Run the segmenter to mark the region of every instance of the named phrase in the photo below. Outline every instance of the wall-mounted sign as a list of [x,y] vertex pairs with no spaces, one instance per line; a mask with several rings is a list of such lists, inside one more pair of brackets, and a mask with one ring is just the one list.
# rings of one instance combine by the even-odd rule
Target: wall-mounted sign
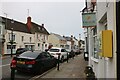
[[83,28],[90,27],[95,27],[96,25],[96,14],[94,13],[82,13],[82,18]]

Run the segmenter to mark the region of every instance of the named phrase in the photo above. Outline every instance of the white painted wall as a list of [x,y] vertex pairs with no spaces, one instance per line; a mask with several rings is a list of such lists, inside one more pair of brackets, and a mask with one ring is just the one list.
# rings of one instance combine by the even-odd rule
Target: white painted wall
[[65,50],[70,51],[71,51],[71,41],[67,41],[66,45],[69,45],[69,48]]
[[[29,46],[29,44],[34,45],[35,45],[35,43],[34,34],[25,33],[16,31],[13,31],[13,35],[14,33],[16,37],[15,38],[16,45],[15,43],[16,47],[16,49],[22,47],[24,48],[25,46],[25,42],[27,46],[27,42]],[[4,46],[5,44],[4,49],[4,54],[8,54],[7,51],[7,46],[9,43],[8,44],[9,40],[9,33],[11,33],[10,29],[9,31],[8,29],[7,32],[5,36],[6,42],[5,40]],[[24,41],[22,41],[22,36],[24,36]],[[30,40],[30,36],[31,38],[31,43]]]
[[[35,33],[35,50],[38,50],[43,51],[48,48],[49,44],[48,43],[48,35],[39,33]],[[40,47],[38,47],[38,44],[40,44]],[[45,40],[44,38],[45,35]],[[43,43],[44,42],[46,43]],[[42,45],[43,45],[43,46],[42,47]],[[48,46],[45,46],[46,45]]]
[[106,3],[104,2],[105,3],[98,2],[97,5],[97,27],[98,35],[100,31],[105,29],[105,28],[103,24],[99,23],[99,20],[100,22],[105,13],[107,13],[107,24],[108,30],[112,30],[113,32],[113,58],[109,58],[99,57],[98,61],[97,63],[94,59],[89,61],[92,63],[90,63],[93,67],[93,69],[95,73],[97,78],[116,78],[116,72],[117,74],[116,69],[116,40],[115,25],[115,14],[116,14],[114,10],[116,9],[115,6],[115,4],[113,3],[109,3],[108,7],[106,7]]
[[52,33],[48,36],[48,40],[49,44],[52,44],[54,48],[55,47],[60,47],[60,43],[58,38],[53,34]]

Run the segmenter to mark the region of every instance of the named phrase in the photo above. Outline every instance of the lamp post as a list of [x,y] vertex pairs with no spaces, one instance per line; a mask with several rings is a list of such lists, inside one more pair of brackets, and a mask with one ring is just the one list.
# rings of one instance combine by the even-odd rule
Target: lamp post
[[11,46],[11,56],[12,58],[13,48],[13,28],[11,28],[11,38],[10,42]]
[[[11,56],[12,58],[13,50],[13,28],[11,28],[11,38],[10,42],[11,46]],[[13,18],[11,21],[12,25],[14,22]]]
[[45,41],[43,41],[43,51],[45,51]]

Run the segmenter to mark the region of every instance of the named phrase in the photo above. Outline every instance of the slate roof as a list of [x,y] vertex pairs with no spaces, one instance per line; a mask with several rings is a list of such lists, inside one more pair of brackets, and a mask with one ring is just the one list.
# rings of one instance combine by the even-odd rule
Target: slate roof
[[53,34],[59,39],[62,40],[66,40],[66,39],[62,37],[62,36],[58,34],[52,33]]
[[[3,21],[8,21],[7,22],[7,26],[4,27],[6,28],[4,29],[11,30],[12,27],[13,29],[13,31],[17,31],[21,32],[30,33],[28,30],[27,25],[25,24],[14,20],[14,23],[11,23],[11,19],[6,18],[2,17]],[[8,20],[6,20],[6,19],[7,19]],[[5,24],[6,24],[6,23],[5,22]]]
[[42,26],[37,24],[33,22],[32,21],[32,26],[35,32],[46,34],[48,34],[49,35],[48,31]]
[[79,40],[75,37],[73,38],[77,41]]
[[[15,31],[16,31],[28,33],[33,33],[34,34],[36,32],[45,34],[49,35],[48,31],[42,26],[37,24],[33,22],[31,22],[31,29],[29,32],[27,25],[27,24],[20,22],[14,20],[14,23],[11,23],[11,19],[3,17],[2,18],[3,20],[2,21],[7,21],[7,27],[6,25],[5,29],[10,30],[11,30],[12,27],[14,32]],[[6,20],[6,19],[7,19],[8,20]]]
[[71,41],[71,37],[64,37],[67,41]]

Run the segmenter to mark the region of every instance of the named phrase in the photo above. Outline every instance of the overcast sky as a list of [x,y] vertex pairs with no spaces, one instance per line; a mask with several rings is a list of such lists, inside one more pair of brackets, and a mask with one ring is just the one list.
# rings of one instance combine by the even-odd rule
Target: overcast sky
[[44,24],[46,29],[47,29],[49,33],[56,33],[62,35],[68,36],[73,35],[77,38],[78,38],[80,33],[82,36],[82,38],[84,38],[83,35],[82,20],[80,11],[85,7],[84,2],[5,2],[3,3],[2,4],[2,16],[7,16],[3,13],[6,13],[8,18],[9,18],[19,21],[23,23],[26,23],[28,15],[28,8],[29,10],[29,16],[31,16],[32,20],[32,22],[34,22],[40,25],[43,24]]

